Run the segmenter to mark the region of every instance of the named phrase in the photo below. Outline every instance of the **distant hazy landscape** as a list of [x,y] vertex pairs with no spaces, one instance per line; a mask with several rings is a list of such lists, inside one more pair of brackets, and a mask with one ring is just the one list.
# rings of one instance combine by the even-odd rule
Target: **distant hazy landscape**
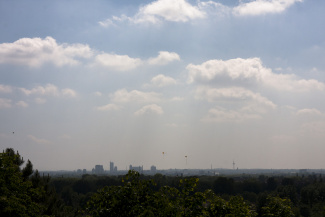
[[197,170],[189,169],[174,169],[157,171],[155,167],[151,167],[151,170],[143,170],[143,167],[132,167],[127,171],[117,171],[111,161],[111,171],[104,171],[102,165],[98,165],[88,174],[86,170],[68,171],[54,171],[48,172],[35,170],[30,159],[25,163],[18,151],[8,148],[0,154],[0,185],[1,193],[0,204],[0,216],[131,216],[253,216],[325,216],[325,189],[324,174],[322,170],[266,170],[260,169],[256,170],[222,169]]

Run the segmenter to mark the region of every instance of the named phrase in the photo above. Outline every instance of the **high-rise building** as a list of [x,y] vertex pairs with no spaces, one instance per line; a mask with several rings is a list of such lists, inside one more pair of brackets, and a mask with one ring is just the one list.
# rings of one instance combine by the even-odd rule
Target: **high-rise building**
[[110,162],[110,173],[113,173],[114,171],[114,162]]
[[104,170],[103,165],[95,165],[95,168],[91,171],[94,171],[92,172],[96,174],[100,174],[104,173]]
[[156,166],[152,165],[151,167],[151,171],[150,169],[151,173],[155,174],[157,170],[156,171]]
[[135,166],[135,167],[131,165],[129,166],[129,170],[133,170],[139,172],[139,173],[143,173],[143,166]]

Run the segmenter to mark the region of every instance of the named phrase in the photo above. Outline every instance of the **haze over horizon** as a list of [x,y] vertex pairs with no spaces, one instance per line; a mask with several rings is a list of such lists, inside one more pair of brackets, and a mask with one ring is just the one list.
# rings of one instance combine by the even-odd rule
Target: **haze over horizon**
[[319,169],[325,167],[325,13],[325,1],[303,0],[219,0],[212,1],[186,0],[104,1],[100,0],[44,1],[36,0],[0,1],[0,146],[3,150],[8,147],[18,150],[25,160],[30,159],[37,170],[60,170],[91,169],[97,164],[102,164],[107,170],[112,160],[121,170],[130,165],[149,167],[154,164],[158,169],[181,168],[232,168],[233,160],[239,168],[292,169],[310,168]]

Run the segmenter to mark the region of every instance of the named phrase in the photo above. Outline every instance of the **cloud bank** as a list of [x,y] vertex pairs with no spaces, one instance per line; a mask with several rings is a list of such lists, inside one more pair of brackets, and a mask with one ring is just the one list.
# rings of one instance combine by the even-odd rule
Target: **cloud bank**
[[78,44],[70,44],[72,45],[64,44],[58,44],[54,38],[50,37],[46,37],[45,39],[39,38],[23,38],[16,41],[12,43],[6,43],[0,44],[0,63],[4,63],[26,65],[32,67],[38,67],[46,63],[51,63],[57,66],[72,65],[76,65],[80,63],[79,58],[89,58],[94,54],[91,50],[88,45]]
[[245,3],[240,3],[237,7],[233,8],[233,12],[235,15],[242,16],[254,16],[268,14],[282,13],[283,12],[294,4],[298,2],[302,2],[302,0],[255,0],[257,1],[253,1]]
[[103,27],[116,26],[116,22],[121,22],[126,21],[135,24],[145,23],[154,24],[158,24],[164,21],[173,22],[180,22],[182,23],[194,20],[208,18],[211,16],[221,15],[222,16],[227,15],[229,16],[234,15],[235,17],[242,16],[258,16],[262,15],[282,13],[295,4],[304,0],[256,0],[245,2],[240,1],[238,6],[231,7],[212,1],[198,1],[196,5],[192,5],[185,0],[157,0],[139,8],[138,12],[133,16],[130,17],[124,14],[118,17],[114,16],[110,19],[97,22]]
[[[118,71],[120,72],[133,70],[143,65],[165,65],[175,61],[180,61],[180,57],[176,52],[160,51],[158,57],[152,57],[147,59],[134,58],[127,55],[123,55],[111,53],[102,52],[91,49],[88,45],[80,44],[58,44],[54,38],[50,37],[43,38],[23,38],[11,43],[4,43],[0,44],[0,64],[8,64],[28,66],[33,68],[40,67],[45,64],[51,63],[58,67],[69,66],[75,66],[79,65],[86,66],[98,66],[111,71]],[[11,90],[6,85],[0,85],[0,92],[10,92]]]
[[276,74],[270,69],[263,66],[262,61],[258,58],[251,58],[247,59],[237,58],[238,59],[222,60],[210,60],[198,65],[190,64],[187,66],[188,74],[188,83],[193,83],[193,82],[206,84],[214,82],[215,83],[228,82],[233,85],[255,85],[275,89],[280,91],[303,92],[314,90],[325,91],[325,84],[313,79],[305,80],[307,79],[302,79],[293,74]]

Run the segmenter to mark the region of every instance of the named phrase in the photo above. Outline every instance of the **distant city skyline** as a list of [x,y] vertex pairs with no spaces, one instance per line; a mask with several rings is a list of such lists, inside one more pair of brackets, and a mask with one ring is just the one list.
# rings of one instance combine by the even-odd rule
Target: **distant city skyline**
[[325,34],[324,21],[325,1],[297,0],[179,0],[115,1],[87,0],[57,1],[16,0],[0,2],[0,148],[4,149],[8,147],[18,150],[25,159],[30,159],[36,170],[59,170],[92,169],[96,165],[103,165],[108,169],[110,160],[122,170],[130,165],[149,167],[154,164],[158,169],[181,168],[208,169],[212,167],[233,169],[233,161],[236,168],[296,169],[307,168],[319,169],[325,166]]

